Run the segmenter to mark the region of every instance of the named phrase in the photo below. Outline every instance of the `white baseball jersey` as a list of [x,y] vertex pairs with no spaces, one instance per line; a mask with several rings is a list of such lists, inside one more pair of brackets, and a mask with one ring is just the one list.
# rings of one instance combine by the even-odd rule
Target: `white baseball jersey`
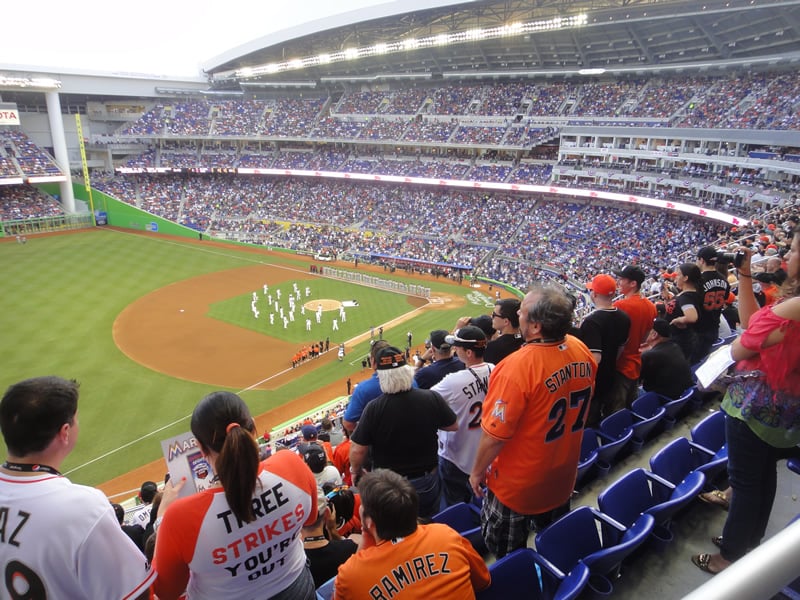
[[453,432],[439,431],[439,455],[452,462],[464,473],[470,473],[474,462],[481,433],[481,422],[482,406],[488,386],[490,372],[495,367],[490,363],[482,363],[449,374],[430,389],[440,394],[457,416],[458,430]]
[[99,490],[71,483],[66,477],[49,474],[22,476],[0,474],[0,562],[6,575],[0,586],[0,598],[132,599],[144,593],[155,578],[155,573],[147,569],[145,557],[121,528],[107,498]]
[[124,519],[124,523],[127,525],[139,525],[144,528],[146,528],[150,521],[151,515],[152,504],[144,504],[136,507],[129,512],[126,512]]

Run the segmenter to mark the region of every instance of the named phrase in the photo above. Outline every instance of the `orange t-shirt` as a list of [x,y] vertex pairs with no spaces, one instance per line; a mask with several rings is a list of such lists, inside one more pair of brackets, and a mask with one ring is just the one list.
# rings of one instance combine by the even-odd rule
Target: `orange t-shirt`
[[638,380],[641,373],[641,354],[639,347],[653,327],[653,322],[657,315],[656,305],[648,299],[638,295],[621,299],[614,303],[614,306],[628,315],[631,322],[628,339],[616,363],[616,370],[630,380]]
[[349,455],[351,443],[349,438],[345,438],[341,443],[337,445],[333,452],[333,463],[342,476],[343,482],[347,485],[352,485],[352,475],[349,471],[350,467],[350,462]]
[[340,566],[336,580],[334,598],[340,600],[360,598],[385,599],[468,600],[475,599],[475,592],[486,588],[490,582],[489,571],[483,559],[474,549],[468,540],[446,525],[440,524],[418,525],[416,532],[406,537],[383,542],[378,545],[360,550]]
[[556,508],[568,500],[574,488],[582,438],[598,364],[584,343],[569,334],[562,342],[528,343],[499,363],[493,370],[483,405],[482,428],[486,434],[506,443],[487,471],[487,485],[504,505],[521,514],[537,514]]

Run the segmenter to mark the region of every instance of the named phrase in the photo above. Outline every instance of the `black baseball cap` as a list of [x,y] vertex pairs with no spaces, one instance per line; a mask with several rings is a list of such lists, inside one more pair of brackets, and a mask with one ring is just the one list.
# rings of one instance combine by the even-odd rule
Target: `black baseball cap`
[[621,270],[613,270],[613,273],[618,277],[637,282],[641,286],[646,277],[645,273],[639,266],[633,265],[627,265]]
[[379,351],[376,357],[377,370],[385,370],[397,368],[406,365],[404,353],[400,349],[390,346]]
[[446,338],[449,334],[449,332],[445,330],[435,330],[430,333],[429,340],[432,346],[437,349],[442,350],[446,350],[450,349],[450,344],[446,342]]
[[666,319],[660,318],[656,318],[653,324],[653,328],[658,335],[665,338],[670,338],[671,336],[670,324]]
[[703,246],[698,252],[697,257],[704,260],[708,264],[716,263],[717,259],[717,251],[714,247],[710,246]]

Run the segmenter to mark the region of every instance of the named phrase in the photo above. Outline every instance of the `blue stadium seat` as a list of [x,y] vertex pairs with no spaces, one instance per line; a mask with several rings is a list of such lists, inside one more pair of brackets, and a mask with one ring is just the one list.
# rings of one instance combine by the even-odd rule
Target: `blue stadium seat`
[[727,458],[727,447],[725,435],[725,413],[721,411],[716,411],[699,422],[691,429],[691,433],[692,441],[712,452],[715,458]]
[[695,393],[696,389],[693,385],[687,390],[677,399],[672,399],[664,396],[660,396],[665,412],[663,421],[665,429],[671,429],[674,425],[681,417],[686,410]]
[[601,463],[608,468],[628,453],[628,449],[633,435],[633,431],[631,427],[618,420],[610,419],[615,415],[611,415],[604,422],[606,426],[606,430],[595,430],[590,428],[584,429],[584,438],[588,435],[594,434],[599,441],[597,465]]
[[476,594],[476,600],[507,600],[511,598],[521,598],[533,600],[570,600],[578,597],[588,582],[590,574],[587,566],[580,563],[567,576],[531,548],[521,548],[498,560],[489,567],[491,578],[490,586]]
[[672,537],[670,529],[673,516],[692,501],[700,492],[705,482],[705,474],[693,470],[677,485],[641,468],[637,468],[627,473],[600,493],[597,500],[601,511],[626,526],[631,526],[641,514],[650,514],[655,518],[654,540],[663,543],[670,541]]
[[468,539],[475,549],[481,554],[487,553],[488,551],[481,533],[481,526],[480,509],[471,503],[460,502],[446,508],[431,518],[431,522],[445,524],[456,530],[459,534]]
[[335,581],[336,577],[334,576],[316,589],[317,600],[329,600],[333,597]]
[[706,474],[706,489],[713,480],[724,470],[727,464],[727,458],[717,458],[708,450],[691,442],[687,438],[680,437],[665,445],[650,458],[650,467],[653,473],[676,485],[682,481],[689,473],[696,470]]
[[645,442],[652,438],[659,427],[666,413],[666,409],[662,405],[661,396],[655,393],[648,392],[636,399],[632,404],[631,409],[634,414],[639,420],[633,424],[634,438],[640,439]]
[[581,506],[571,511],[548,526],[535,537],[536,549],[541,555],[563,573],[570,574],[582,564],[588,568],[591,577],[612,580],[618,576],[621,568],[622,561],[640,546],[650,534],[654,526],[654,519],[652,515],[642,515],[627,527],[599,511],[587,506]]
[[597,436],[593,430],[586,430],[583,435],[576,479],[575,487],[579,488],[581,484],[589,479],[598,458],[598,450],[599,446]]

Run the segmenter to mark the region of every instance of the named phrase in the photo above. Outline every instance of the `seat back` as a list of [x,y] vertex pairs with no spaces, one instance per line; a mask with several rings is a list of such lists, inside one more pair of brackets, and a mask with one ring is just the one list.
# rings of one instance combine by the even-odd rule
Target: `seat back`
[[681,437],[676,439],[669,443],[651,457],[650,466],[652,472],[676,485],[682,481],[692,470],[704,473],[707,485],[720,473],[724,470],[727,463],[727,458],[715,458],[712,451]]
[[593,510],[587,506],[581,506],[571,511],[549,525],[537,535],[535,539],[537,551],[560,570],[565,573],[569,573],[578,563],[581,559],[602,549],[602,545]]
[[668,527],[673,516],[695,499],[702,490],[705,480],[705,475],[698,471],[691,471],[679,484],[665,486],[653,481],[653,490],[654,504],[644,512],[654,515],[656,524]]
[[615,573],[619,568],[623,560],[631,554],[646,541],[655,524],[655,518],[648,514],[642,514],[634,522],[623,534],[617,543],[609,545],[604,539],[604,548],[584,558],[583,562],[588,566],[591,572],[606,575]]
[[491,582],[489,587],[476,594],[476,600],[504,600],[515,596],[529,598],[533,600],[545,600],[541,590],[539,570],[531,549],[523,548],[510,553],[499,559],[489,567]]
[[[613,438],[601,432],[595,432],[595,436],[602,439],[597,451],[598,455],[598,460],[610,465],[614,464],[617,458],[623,456],[627,447],[628,447],[633,436],[633,432],[632,428],[628,427],[620,438]],[[590,429],[583,432],[586,437],[588,431],[594,431]]]
[[330,600],[333,596],[336,577],[334,576],[316,589],[317,600]]
[[641,415],[634,411],[634,415],[640,419],[636,422],[632,426],[634,434],[634,438],[644,442],[651,438],[663,418],[665,414],[665,408],[659,405],[654,412],[654,413],[648,416]]
[[598,506],[600,510],[626,527],[631,527],[641,514],[655,504],[645,469],[637,468],[625,474],[600,493],[597,498]]
[[480,525],[480,513],[476,506],[470,503],[461,502],[446,508],[432,517],[431,522],[445,524],[451,527],[460,533],[471,530]]
[[636,414],[643,418],[648,418],[657,414],[662,406],[664,404],[669,401],[669,399],[653,391],[645,393],[634,400],[631,406],[631,410]]
[[576,487],[584,481],[588,476],[598,458],[598,443],[596,433],[592,430],[584,430],[582,439],[581,450],[577,472],[576,483]]
[[603,419],[600,425],[600,431],[606,435],[614,439],[622,439],[627,433],[632,426],[635,420],[631,411],[627,409],[621,409]]
[[461,502],[448,507],[432,517],[431,522],[445,524],[456,530],[459,534],[468,539],[478,553],[483,554],[488,552],[481,531],[481,525],[480,510],[475,504]]
[[694,442],[716,453],[726,444],[725,433],[725,414],[721,411],[716,411],[696,424],[691,430],[691,437]]
[[677,399],[673,400],[666,397],[663,405],[665,409],[665,417],[673,419],[677,419],[684,408],[692,398],[695,391],[693,386],[686,391]]
[[651,470],[656,474],[676,485],[681,481],[692,471],[697,467],[696,462],[697,459],[692,455],[692,450],[689,441],[685,438],[681,437],[674,440],[663,447],[651,457],[649,462]]

